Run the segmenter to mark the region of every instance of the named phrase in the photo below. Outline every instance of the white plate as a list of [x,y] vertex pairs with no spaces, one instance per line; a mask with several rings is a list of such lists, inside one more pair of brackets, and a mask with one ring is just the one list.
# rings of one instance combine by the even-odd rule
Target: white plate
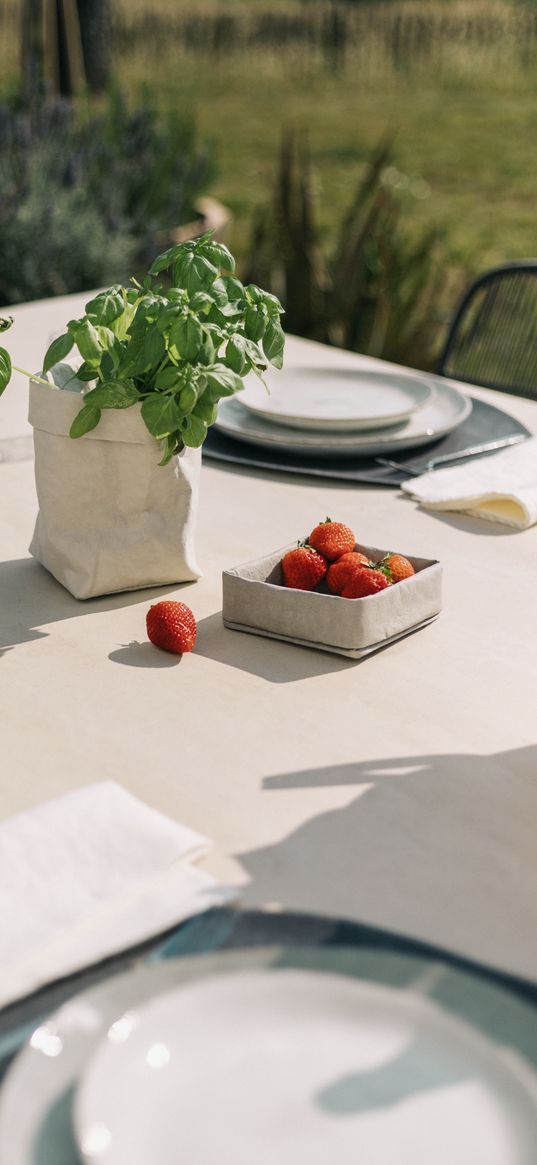
[[257,416],[293,428],[350,432],[377,429],[404,423],[414,412],[425,404],[431,392],[431,385],[425,377],[397,372],[380,372],[368,370],[298,367],[279,372],[268,368],[265,378],[271,394],[257,378],[248,377],[240,399],[245,408]]
[[[67,1003],[38,1028],[9,1071],[0,1091],[0,1165],[81,1165],[72,1134],[71,1098],[90,1057],[108,1031],[117,1037],[129,1030],[130,1022],[117,1024],[122,1015],[142,1014],[144,1003],[179,985],[219,983],[224,972],[230,975],[270,970],[271,977],[291,966],[307,976],[358,987],[357,1005],[351,996],[352,1025],[358,1024],[370,989],[385,984],[380,996],[389,1005],[379,1034],[385,1053],[388,1040],[395,1039],[395,1059],[367,1064],[369,1074],[340,1086],[321,1081],[321,1091],[314,1106],[330,1124],[332,1135],[351,1118],[363,1083],[370,1098],[381,1095],[388,1121],[401,1105],[406,1107],[413,1128],[427,1120],[429,1102],[440,1090],[459,1104],[461,1088],[471,1094],[499,1137],[496,1156],[461,1154],[456,1165],[497,1165],[533,1165],[537,1130],[537,1014],[525,1001],[481,978],[429,959],[383,950],[339,948],[293,948],[271,947],[173,959],[114,976]],[[208,1120],[214,1080],[211,1076],[217,1029],[212,1028],[206,1049],[202,1081],[204,1123]],[[174,1165],[194,1164],[183,1138],[183,1098],[175,1095]],[[369,1157],[368,1165],[418,1164],[419,1158],[401,1155],[400,1146],[390,1155]],[[431,1037],[439,1055],[425,1079],[423,1054],[431,1052]],[[456,1080],[446,1058],[448,1049],[454,1048],[462,1075]],[[418,1038],[410,1047],[396,1044],[402,1031],[415,1031]],[[340,1029],[340,1018],[320,987],[332,1023]],[[378,1023],[379,994],[369,1020]],[[439,1165],[444,1160],[435,1150],[427,1162]],[[106,1159],[100,1151],[86,1159],[98,1164]],[[150,1070],[163,1081],[166,1065]],[[233,1144],[233,1162],[240,1160],[235,1151],[240,1137],[240,1128]],[[161,1161],[153,1147],[145,1162]],[[218,1162],[228,1161],[218,1143]],[[121,1165],[135,1165],[137,1158],[128,1157]],[[336,992],[348,1017],[348,1003]],[[153,1054],[154,1063],[163,1059],[162,1051]],[[198,1068],[202,1057],[196,1036]],[[371,1110],[375,1122],[383,1112]],[[483,1142],[488,1151],[490,1128]],[[448,1082],[441,1075],[450,1070]],[[304,1007],[312,1005],[308,994]]]
[[370,431],[361,433],[341,433],[294,429],[256,416],[243,406],[239,397],[227,398],[220,402],[216,427],[228,436],[257,446],[276,448],[294,455],[338,456],[343,455],[374,456],[420,446],[446,435],[463,422],[471,411],[472,401],[449,383],[438,377],[431,377],[431,392],[425,404],[411,416],[403,428]]
[[403,991],[323,971],[286,966],[221,974],[175,989],[126,1014],[112,1028],[84,1071],[73,1109],[78,1148],[88,1165],[143,1165],[156,1160],[161,1165],[232,1165],[297,1165],[326,1165],[326,1160],[367,1161],[369,1165],[394,1165],[402,1160],[417,1165],[515,1165],[528,1164],[537,1133],[537,1077],[520,1065],[503,1060],[491,1042],[462,1020],[446,1014],[419,991]]

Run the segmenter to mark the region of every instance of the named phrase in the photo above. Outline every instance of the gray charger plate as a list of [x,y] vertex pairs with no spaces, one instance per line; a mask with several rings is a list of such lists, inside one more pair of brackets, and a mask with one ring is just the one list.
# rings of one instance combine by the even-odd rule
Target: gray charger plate
[[[275,449],[263,449],[229,437],[211,427],[203,448],[203,458],[267,470],[359,483],[397,486],[409,478],[406,473],[378,465],[375,458],[351,455],[318,458],[304,455],[297,456]],[[501,409],[472,397],[472,409],[467,419],[447,436],[414,450],[402,450],[393,456],[396,461],[411,468],[421,466],[428,458],[454,453],[463,453],[476,445],[516,435],[532,436],[527,428]]]

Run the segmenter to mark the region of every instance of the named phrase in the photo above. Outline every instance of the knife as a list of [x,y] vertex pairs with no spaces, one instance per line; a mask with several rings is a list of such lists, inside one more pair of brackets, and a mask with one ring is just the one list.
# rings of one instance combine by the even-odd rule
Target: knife
[[477,456],[520,443],[528,439],[529,434],[517,434],[473,446],[469,448],[433,457],[419,467],[414,467],[391,460],[379,457],[375,458],[376,463],[396,470],[405,472],[412,476],[419,476],[439,466]]

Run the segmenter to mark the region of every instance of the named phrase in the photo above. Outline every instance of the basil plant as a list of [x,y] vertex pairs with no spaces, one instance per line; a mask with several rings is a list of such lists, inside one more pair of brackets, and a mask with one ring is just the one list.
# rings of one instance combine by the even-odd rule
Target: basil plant
[[[104,409],[125,409],[140,402],[142,418],[150,433],[163,445],[162,465],[185,446],[199,447],[217,416],[218,401],[242,389],[244,376],[252,371],[261,376],[269,363],[282,368],[284,340],[280,319],[283,309],[277,298],[254,285],[244,286],[235,275],[235,262],[228,248],[208,234],[172,247],[156,258],[142,284],[133,278],[129,287],[115,285],[87,302],[83,318],[69,321],[66,332],[51,343],[43,363],[43,375],[76,348],[83,362],[73,375],[88,385],[81,408],[72,425],[69,436],[76,439],[98,426]],[[0,395],[10,380],[12,369],[9,353],[0,347]],[[0,331],[10,328],[12,319],[0,319]],[[166,288],[157,280],[166,272]]]

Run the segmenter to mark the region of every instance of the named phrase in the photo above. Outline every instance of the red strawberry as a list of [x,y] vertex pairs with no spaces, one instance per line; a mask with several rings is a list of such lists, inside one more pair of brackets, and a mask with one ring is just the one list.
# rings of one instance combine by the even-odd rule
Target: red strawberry
[[327,566],[325,559],[307,543],[299,543],[296,548],[286,553],[282,560],[282,567],[284,582],[287,587],[311,591],[325,577]]
[[311,533],[308,540],[309,544],[330,561],[340,558],[344,553],[354,551],[356,540],[354,533],[349,527],[339,522],[333,522],[329,517],[326,520],[317,525]]
[[386,571],[389,581],[393,583],[398,582],[415,574],[414,568],[408,559],[401,555],[393,553],[391,553],[384,556],[380,563],[375,565],[380,569]]
[[326,578],[327,586],[330,592],[337,594],[341,594],[343,588],[350,579],[356,566],[367,566],[369,562],[368,558],[360,552],[353,551],[344,554],[329,566]]
[[150,640],[155,646],[174,653],[182,653],[189,652],[193,649],[196,639],[196,621],[190,608],[181,602],[164,600],[151,607],[146,616],[147,633]]
[[351,577],[341,592],[342,597],[353,599],[360,598],[376,594],[390,585],[385,574],[380,570],[365,566],[358,566],[353,569]]

